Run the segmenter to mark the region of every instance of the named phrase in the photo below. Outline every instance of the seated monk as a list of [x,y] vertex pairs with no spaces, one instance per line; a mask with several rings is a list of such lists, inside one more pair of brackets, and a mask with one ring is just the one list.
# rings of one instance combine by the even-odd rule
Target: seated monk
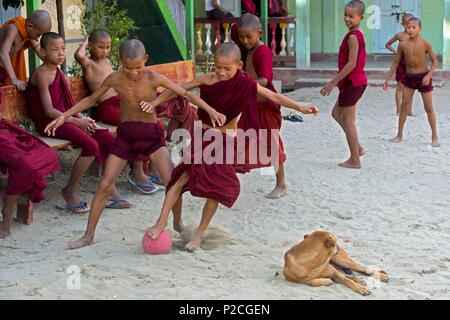
[[[183,193],[188,190],[194,196],[206,199],[200,223],[190,242],[185,245],[186,250],[192,251],[200,247],[206,229],[218,208],[219,203],[229,208],[233,206],[240,193],[240,184],[236,172],[237,157],[236,148],[230,153],[227,148],[236,142],[238,118],[245,118],[246,129],[259,130],[259,122],[256,107],[258,94],[277,103],[290,107],[304,113],[317,113],[319,109],[315,106],[305,107],[282,95],[271,91],[261,86],[247,74],[241,71],[242,67],[241,54],[238,46],[233,43],[224,43],[216,50],[215,61],[215,72],[202,75],[193,80],[182,85],[186,89],[200,87],[200,97],[217,111],[226,117],[225,124],[217,128],[211,121],[209,115],[203,110],[198,109],[198,116],[202,124],[202,141],[197,141],[195,132],[187,156],[183,156],[182,161],[174,170],[166,191],[166,197],[159,217],[155,225],[145,232],[155,240],[166,227],[169,213],[179,203]],[[142,108],[151,112],[155,106],[173,97],[171,92],[166,92],[149,103],[143,103]],[[174,229],[180,232],[184,229],[181,223],[181,210],[174,210]],[[211,136],[215,139],[206,138]]]
[[17,87],[21,91],[25,90],[27,77],[25,58],[25,51],[30,45],[40,57],[40,48],[38,40],[41,35],[51,30],[52,24],[51,17],[48,12],[42,10],[38,10],[32,12],[28,18],[20,17],[20,16],[9,20],[0,27],[0,86],[13,85]]
[[43,191],[47,185],[46,176],[60,169],[59,157],[56,152],[49,147],[41,140],[35,137],[15,123],[4,119],[0,116],[0,166],[7,169],[8,173],[8,179],[2,211],[3,219],[0,225],[0,238],[4,238],[10,236],[10,229],[12,221],[13,210],[18,198],[21,194],[28,193],[29,198],[33,203],[37,203],[41,201],[45,198]]
[[[65,60],[65,44],[61,36],[55,33],[47,33],[42,36],[41,41],[42,54],[45,62],[33,72],[28,83],[26,94],[29,114],[34,123],[39,134],[44,135],[45,128],[53,119],[58,117],[74,105],[74,101],[64,74],[58,67]],[[66,208],[74,213],[83,213],[89,211],[89,207],[85,201],[80,200],[77,193],[81,179],[95,159],[100,164],[104,164],[114,142],[114,136],[106,129],[98,128],[94,120],[77,114],[70,119],[56,131],[55,137],[71,141],[75,145],[81,147],[82,152],[74,164],[68,184],[62,191],[62,195],[66,203]],[[109,199],[111,201],[109,208],[128,208],[132,205],[122,198],[114,187]]]

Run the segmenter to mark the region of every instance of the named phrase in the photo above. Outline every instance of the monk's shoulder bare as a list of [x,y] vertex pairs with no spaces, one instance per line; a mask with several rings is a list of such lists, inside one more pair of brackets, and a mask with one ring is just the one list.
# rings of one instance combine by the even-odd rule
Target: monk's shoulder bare
[[124,80],[124,76],[122,71],[118,70],[120,71],[116,71],[110,74],[105,78],[104,83],[109,85],[111,86],[115,86],[119,84]]
[[198,76],[197,79],[201,84],[207,85],[211,85],[215,83],[219,80],[217,76],[214,72],[209,72],[211,73],[208,73]]
[[50,86],[50,85],[53,81],[56,75],[56,73],[51,71],[47,69],[42,65],[41,64],[34,72],[31,81],[33,85],[37,86],[40,85],[46,85]]

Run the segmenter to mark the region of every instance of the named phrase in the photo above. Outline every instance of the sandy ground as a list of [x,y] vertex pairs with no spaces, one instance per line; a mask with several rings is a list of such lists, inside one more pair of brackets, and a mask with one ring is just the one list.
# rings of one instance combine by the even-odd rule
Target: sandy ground
[[[163,200],[163,192],[149,196],[134,194],[123,175],[118,185],[123,194],[136,205],[132,210],[106,210],[99,225],[94,245],[75,251],[64,250],[66,242],[80,236],[86,225],[87,216],[72,215],[55,210],[55,205],[61,202],[59,191],[67,179],[71,161],[64,161],[65,169],[51,180],[47,191],[48,199],[35,207],[35,223],[30,226],[13,224],[13,239],[0,241],[0,298],[39,299],[431,299],[450,298],[450,162],[449,149],[450,91],[446,87],[435,90],[435,104],[437,109],[442,149],[430,148],[431,135],[420,99],[416,99],[414,107],[417,116],[408,120],[404,144],[395,145],[387,141],[395,135],[397,122],[392,91],[385,93],[379,88],[369,88],[359,106],[358,124],[361,141],[368,151],[361,172],[337,168],[337,163],[347,159],[348,153],[344,136],[329,115],[338,92],[329,97],[320,97],[318,89],[305,89],[288,94],[299,101],[314,101],[323,111],[319,117],[305,117],[305,123],[284,122],[283,132],[288,156],[287,175],[290,191],[289,195],[277,201],[264,199],[264,194],[273,188],[274,178],[257,172],[241,177],[242,192],[233,209],[220,208],[213,221],[203,249],[191,254],[183,250],[183,240],[173,231],[174,246],[170,254],[158,256],[143,255],[140,243],[145,228],[155,221]],[[338,237],[340,245],[357,261],[366,265],[384,268],[391,276],[388,285],[371,282],[372,294],[364,298],[338,283],[330,287],[314,288],[285,281],[282,274],[284,252],[314,230],[329,230]],[[203,201],[186,195],[183,215],[185,223],[192,227],[199,222]],[[71,265],[81,269],[81,290],[68,290],[67,283],[70,275],[66,272]],[[88,176],[82,183],[83,198],[90,200],[98,180]],[[64,158],[73,157],[76,153],[64,152]]]

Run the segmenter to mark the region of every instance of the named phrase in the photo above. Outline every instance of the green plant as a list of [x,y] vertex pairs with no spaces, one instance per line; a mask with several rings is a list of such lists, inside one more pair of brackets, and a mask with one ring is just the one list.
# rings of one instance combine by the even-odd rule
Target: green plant
[[[118,7],[117,0],[98,0],[92,8],[86,4],[86,0],[79,0],[79,5],[85,8],[81,18],[81,26],[83,35],[86,37],[95,29],[104,29],[108,31],[112,40],[112,47],[110,55],[110,60],[112,61],[113,67],[116,71],[120,66],[119,49],[120,43],[129,38],[130,34],[137,29],[134,20],[127,15],[127,10],[123,10]],[[76,62],[69,69],[69,73],[74,76],[83,74],[81,68]]]

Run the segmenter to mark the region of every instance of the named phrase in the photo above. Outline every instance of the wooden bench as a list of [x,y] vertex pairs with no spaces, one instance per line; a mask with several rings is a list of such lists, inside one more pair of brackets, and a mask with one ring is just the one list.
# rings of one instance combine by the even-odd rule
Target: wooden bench
[[[14,86],[0,87],[0,113],[3,118],[16,122],[28,120],[26,101],[24,93],[20,92]],[[195,75],[195,61],[180,61],[178,62],[156,65],[146,67],[149,69],[164,75],[172,81],[179,84],[194,79]],[[31,224],[33,221],[33,204],[28,198],[28,194],[24,194],[19,197],[17,205],[17,220],[26,224]],[[76,103],[90,94],[83,77],[74,77],[70,79],[70,89]],[[66,140],[39,136],[42,140],[55,150],[61,150],[71,146],[71,142]],[[115,132],[115,127],[110,125],[99,123],[100,126],[105,127]]]

